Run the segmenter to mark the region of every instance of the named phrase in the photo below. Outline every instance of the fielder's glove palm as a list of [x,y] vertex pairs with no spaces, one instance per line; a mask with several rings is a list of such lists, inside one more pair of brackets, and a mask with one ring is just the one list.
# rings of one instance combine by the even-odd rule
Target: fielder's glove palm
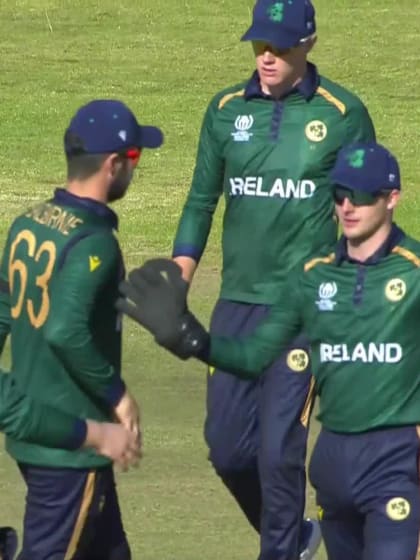
[[187,305],[187,299],[188,283],[183,280],[181,268],[174,261],[167,259],[153,259],[148,261],[142,266],[131,271],[128,275],[128,279],[120,284],[120,291],[126,298],[118,298],[116,305],[117,309],[133,319],[154,335],[156,342],[179,357],[183,359],[198,355],[208,344],[209,336],[204,328],[188,310]]

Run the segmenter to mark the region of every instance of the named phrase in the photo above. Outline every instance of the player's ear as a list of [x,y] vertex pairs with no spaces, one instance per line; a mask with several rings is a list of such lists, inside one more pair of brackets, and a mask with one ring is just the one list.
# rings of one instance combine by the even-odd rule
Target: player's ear
[[302,46],[303,46],[304,50],[306,55],[308,55],[311,50],[312,50],[314,46],[317,41],[317,35],[312,35],[305,40]]
[[395,189],[394,189],[390,192],[387,204],[387,208],[388,210],[392,210],[395,208],[399,201],[400,197],[400,191]]
[[118,153],[113,153],[105,160],[104,164],[106,167],[107,172],[112,176],[110,177],[115,177],[120,169],[122,164],[121,158]]

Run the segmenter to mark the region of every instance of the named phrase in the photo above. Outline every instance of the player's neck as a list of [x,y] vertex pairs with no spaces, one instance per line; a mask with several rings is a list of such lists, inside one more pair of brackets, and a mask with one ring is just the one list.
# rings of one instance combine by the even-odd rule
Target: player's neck
[[102,203],[107,204],[107,197],[106,190],[99,184],[96,179],[82,181],[78,180],[73,180],[67,183],[67,188],[66,186],[68,192],[82,198],[88,198]]
[[386,241],[390,234],[392,226],[392,222],[387,222],[366,238],[352,239],[347,239],[347,253],[349,257],[358,261],[363,262],[370,258]]

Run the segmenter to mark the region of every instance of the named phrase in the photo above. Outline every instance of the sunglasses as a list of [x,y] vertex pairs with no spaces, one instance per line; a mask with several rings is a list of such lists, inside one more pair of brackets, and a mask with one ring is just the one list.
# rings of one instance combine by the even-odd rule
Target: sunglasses
[[263,41],[253,41],[252,43],[254,52],[256,56],[263,55],[266,51],[270,51],[274,56],[283,56],[289,54],[292,49],[290,48],[278,48],[271,44],[267,42]]
[[388,194],[387,191],[379,191],[370,193],[363,191],[350,189],[342,187],[334,187],[333,192],[333,197],[336,204],[340,206],[344,203],[345,199],[347,198],[353,206],[370,206],[375,204],[379,198],[383,196]]
[[131,148],[129,148],[126,150],[120,153],[121,156],[130,161],[133,167],[135,167],[138,165],[141,155],[142,151],[141,148],[135,147]]
[[263,54],[267,50],[271,51],[275,56],[284,56],[288,54],[295,48],[299,46],[303,45],[316,37],[316,33],[301,39],[295,44],[291,47],[287,48],[278,48],[266,41],[256,40],[252,42],[254,52],[257,56]]

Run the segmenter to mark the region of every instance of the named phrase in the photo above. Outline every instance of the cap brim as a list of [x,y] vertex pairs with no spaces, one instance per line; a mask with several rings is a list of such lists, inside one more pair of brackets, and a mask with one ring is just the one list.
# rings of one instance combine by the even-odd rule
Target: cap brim
[[280,34],[278,27],[271,29],[266,26],[264,28],[260,28],[260,26],[253,24],[241,38],[241,41],[264,41],[280,49],[288,49],[297,46],[300,39],[294,34],[290,34],[284,29]]
[[164,138],[162,131],[158,128],[153,126],[141,126],[140,128],[139,143],[138,147],[143,148],[158,148],[163,144]]

